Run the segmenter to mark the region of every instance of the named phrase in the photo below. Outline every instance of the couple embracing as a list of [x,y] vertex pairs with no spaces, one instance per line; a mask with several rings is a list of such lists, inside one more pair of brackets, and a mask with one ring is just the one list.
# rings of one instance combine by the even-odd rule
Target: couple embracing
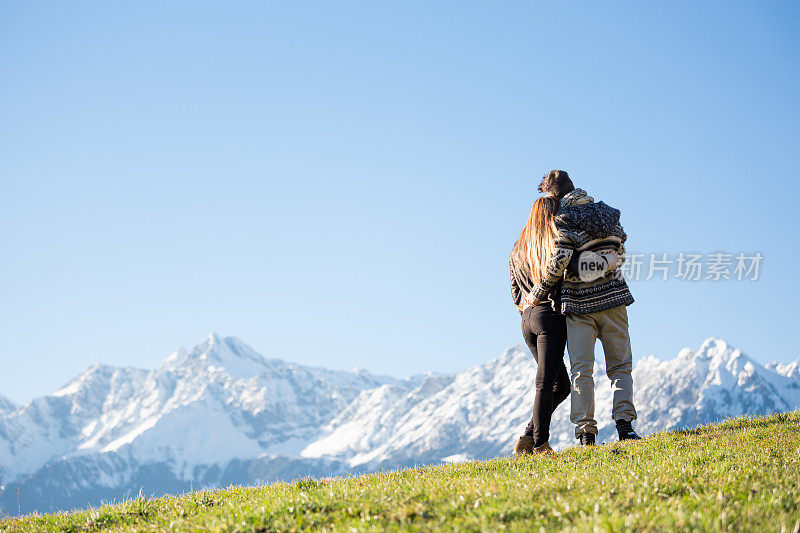
[[[536,391],[532,419],[514,447],[514,454],[553,453],[548,441],[551,416],[557,406],[571,395],[571,420],[581,445],[594,445],[598,430],[594,414],[594,351],[596,340],[600,338],[605,354],[607,374],[612,383],[613,399],[612,413],[620,440],[640,439],[630,423],[637,417],[633,402],[632,359],[626,307],[634,301],[619,267],[624,259],[626,235],[619,221],[621,213],[603,202],[597,202],[582,189],[575,188],[567,172],[554,169],[544,176],[538,191],[546,194],[535,201],[527,223],[512,251],[510,261],[512,297],[522,316],[523,336],[537,362]],[[564,363],[565,345],[569,353],[570,375]]]

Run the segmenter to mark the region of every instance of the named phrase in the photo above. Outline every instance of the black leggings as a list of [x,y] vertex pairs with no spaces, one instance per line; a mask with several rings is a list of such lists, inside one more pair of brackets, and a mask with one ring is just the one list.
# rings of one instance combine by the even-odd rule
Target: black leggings
[[552,414],[556,407],[567,398],[570,392],[570,381],[564,361],[564,351],[567,337],[565,316],[555,312],[548,303],[526,308],[522,316],[522,329],[524,338],[537,362],[536,391],[532,417],[525,431],[525,436],[534,436],[534,446],[540,446],[549,441],[549,431]]

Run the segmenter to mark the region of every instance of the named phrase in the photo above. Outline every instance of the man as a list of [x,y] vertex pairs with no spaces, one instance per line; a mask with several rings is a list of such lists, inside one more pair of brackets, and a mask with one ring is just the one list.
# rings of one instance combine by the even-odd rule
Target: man
[[620,211],[600,202],[595,202],[584,190],[575,188],[567,172],[560,170],[554,170],[544,176],[538,191],[559,198],[560,206],[556,219],[557,235],[554,252],[543,280],[532,289],[527,302],[535,305],[562,279],[561,310],[567,317],[567,347],[570,359],[572,388],[571,419],[576,426],[576,436],[582,445],[593,445],[598,431],[594,413],[594,350],[596,339],[600,339],[604,350],[608,376],[612,383],[613,399],[612,417],[615,421],[620,440],[640,439],[630,423],[638,417],[633,404],[632,358],[626,307],[634,301],[629,289],[619,270],[609,270],[600,278],[588,281],[592,277],[576,275],[566,270],[572,257],[588,250],[601,255],[616,253],[623,258],[626,235],[619,222]]

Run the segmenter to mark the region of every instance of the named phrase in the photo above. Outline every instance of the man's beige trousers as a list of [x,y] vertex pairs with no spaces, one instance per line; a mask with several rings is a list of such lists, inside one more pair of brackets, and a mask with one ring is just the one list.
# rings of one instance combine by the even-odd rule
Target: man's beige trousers
[[624,305],[615,308],[585,315],[567,314],[567,344],[571,367],[571,421],[576,427],[576,436],[583,432],[597,434],[598,430],[595,418],[595,393],[593,376],[594,366],[594,351],[596,339],[600,338],[605,354],[607,375],[611,382],[613,397],[612,419],[617,420],[633,420],[637,418],[633,402],[632,357],[628,325],[627,309]]

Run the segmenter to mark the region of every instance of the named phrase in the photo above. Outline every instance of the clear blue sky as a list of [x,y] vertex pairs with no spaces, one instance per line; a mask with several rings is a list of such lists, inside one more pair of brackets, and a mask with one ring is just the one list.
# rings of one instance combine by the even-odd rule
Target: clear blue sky
[[569,170],[577,185],[622,210],[631,251],[761,252],[764,256],[760,282],[633,282],[637,302],[630,310],[634,353],[669,358],[709,336],[721,336],[762,362],[800,357],[796,341],[800,218],[800,4],[793,2],[538,3],[522,2],[235,2],[22,2],[0,3],[0,332],[3,338],[0,392],[19,402],[51,392],[93,362],[154,368],[174,348],[191,346],[211,330],[240,337],[265,355],[336,368],[357,367],[400,376],[425,371],[455,371],[490,359],[521,339],[518,315],[509,298],[507,257],[531,206],[540,176],[552,167]]

